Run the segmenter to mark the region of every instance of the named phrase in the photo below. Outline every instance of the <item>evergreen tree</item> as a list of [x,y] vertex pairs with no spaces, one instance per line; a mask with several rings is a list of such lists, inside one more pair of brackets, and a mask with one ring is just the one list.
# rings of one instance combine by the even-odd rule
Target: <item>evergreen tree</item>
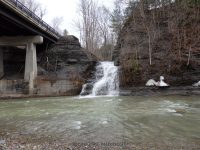
[[118,0],[116,0],[114,3],[114,7],[115,5],[112,16],[111,17],[111,25],[112,31],[116,34],[114,35],[118,35],[121,30],[123,26],[124,18],[123,12],[120,1]]
[[135,0],[130,0],[128,3],[126,8],[125,9],[124,14],[126,19],[132,14],[134,10],[138,5],[139,1]]
[[65,28],[63,31],[63,35],[64,37],[68,36],[68,32]]

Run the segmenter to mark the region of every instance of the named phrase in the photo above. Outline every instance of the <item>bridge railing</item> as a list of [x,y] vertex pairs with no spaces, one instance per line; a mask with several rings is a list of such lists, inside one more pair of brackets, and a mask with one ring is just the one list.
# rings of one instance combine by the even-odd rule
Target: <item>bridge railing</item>
[[46,29],[54,34],[59,37],[61,36],[58,32],[44,21],[34,13],[25,6],[18,0],[10,0],[15,6],[21,10],[27,15],[33,19],[41,25],[46,28]]

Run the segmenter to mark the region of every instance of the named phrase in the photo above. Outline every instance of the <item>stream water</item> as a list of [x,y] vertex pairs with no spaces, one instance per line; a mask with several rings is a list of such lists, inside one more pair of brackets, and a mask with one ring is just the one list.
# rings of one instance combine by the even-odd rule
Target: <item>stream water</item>
[[0,101],[0,134],[4,133],[8,135],[16,134],[17,133],[30,135],[35,134],[39,135],[54,136],[60,139],[66,139],[70,142],[124,142],[136,144],[144,143],[152,145],[159,143],[165,145],[188,146],[188,144],[192,144],[200,146],[200,97],[195,96],[187,97],[174,96],[170,97],[104,97],[88,98],[70,97],[48,98],[41,98]]

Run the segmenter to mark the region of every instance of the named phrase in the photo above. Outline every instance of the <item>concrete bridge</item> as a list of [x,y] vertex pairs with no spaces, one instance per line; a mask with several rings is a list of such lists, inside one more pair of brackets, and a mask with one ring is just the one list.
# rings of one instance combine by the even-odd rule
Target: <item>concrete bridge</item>
[[[17,0],[0,0],[0,46],[25,46],[26,48],[25,68],[24,75],[24,80],[31,83],[34,80],[37,75],[37,69],[36,44],[40,44],[44,46],[48,44],[54,43],[59,39],[60,35],[60,34],[51,27],[21,3]],[[3,51],[0,47],[0,78],[2,78],[4,74],[3,53]]]

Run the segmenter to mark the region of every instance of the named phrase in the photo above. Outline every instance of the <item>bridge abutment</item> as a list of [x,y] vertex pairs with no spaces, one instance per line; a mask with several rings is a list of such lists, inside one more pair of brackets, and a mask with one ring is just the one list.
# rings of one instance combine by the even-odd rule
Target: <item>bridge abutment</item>
[[4,70],[3,59],[3,51],[0,47],[0,78],[2,78],[4,74]]

